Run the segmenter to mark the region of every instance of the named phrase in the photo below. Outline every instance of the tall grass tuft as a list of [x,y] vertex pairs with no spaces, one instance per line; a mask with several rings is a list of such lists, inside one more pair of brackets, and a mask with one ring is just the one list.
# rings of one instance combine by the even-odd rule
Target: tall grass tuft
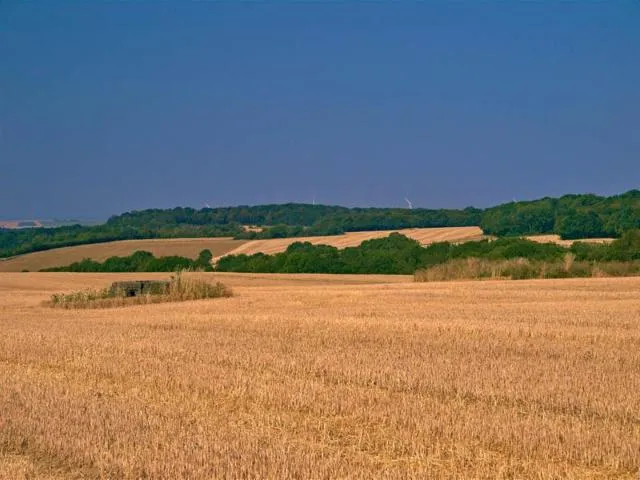
[[640,275],[640,261],[620,262],[598,262],[576,261],[573,254],[569,253],[560,261],[552,262],[536,261],[520,258],[505,260],[494,260],[474,258],[456,259],[424,269],[417,271],[414,275],[414,281],[421,282],[457,280],[502,279],[518,280],[523,279],[539,279],[600,277],[633,276]]
[[209,298],[228,297],[232,295],[231,289],[225,285],[219,282],[213,284],[205,281],[188,278],[183,276],[181,272],[177,272],[171,279],[167,295],[169,301],[182,301],[204,299]]
[[233,294],[231,289],[219,281],[214,284],[206,281],[184,277],[180,272],[171,278],[167,292],[159,294],[147,294],[130,297],[125,296],[123,292],[108,288],[96,290],[87,290],[65,294],[54,294],[45,304],[50,307],[72,309],[108,308],[138,305],[185,301],[225,297],[229,297]]

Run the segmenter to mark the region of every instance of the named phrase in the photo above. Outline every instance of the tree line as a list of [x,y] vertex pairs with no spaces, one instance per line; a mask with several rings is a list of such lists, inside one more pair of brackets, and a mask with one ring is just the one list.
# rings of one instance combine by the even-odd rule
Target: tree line
[[[220,258],[214,271],[227,272],[272,273],[382,274],[412,274],[416,271],[458,259],[476,258],[491,260],[506,260],[520,258],[538,262],[557,262],[562,260],[567,253],[572,253],[576,261],[597,262],[631,262],[640,261],[640,230],[631,230],[610,244],[596,244],[576,242],[569,248],[551,243],[540,243],[519,238],[501,238],[494,240],[475,241],[458,244],[443,242],[423,247],[416,241],[396,232],[384,238],[368,240],[356,247],[341,249],[325,245],[314,245],[308,242],[296,242],[290,245],[285,252],[269,255],[260,253],[252,255],[231,255]],[[87,259],[67,266],[53,268],[45,271],[100,272],[136,272],[173,271],[186,269],[212,271],[210,251],[205,250],[194,260],[176,256],[155,258],[150,252],[137,252],[128,257],[111,257],[102,263]]]
[[640,228],[640,190],[632,190],[623,194],[607,197],[602,197],[590,194],[578,195],[568,195],[558,198],[546,198],[525,202],[514,202],[490,208],[484,211],[480,225],[485,233],[500,236],[541,234],[556,233],[564,239],[574,239],[608,237],[620,237],[625,231]]
[[[619,237],[626,231],[640,227],[640,190],[632,190],[621,195],[602,197],[594,195],[568,195],[558,198],[545,198],[533,201],[512,202],[483,210],[471,207],[459,210],[449,209],[350,208],[335,206],[300,204],[266,205],[195,209],[191,208],[153,209],[130,212],[111,217],[105,224],[93,226],[72,226],[10,230],[0,229],[0,257],[4,257],[64,246],[132,239],[228,236],[245,239],[298,237],[317,235],[337,235],[345,232],[410,228],[480,226],[487,235],[510,236],[556,233],[567,239],[602,237]],[[244,224],[262,227],[262,231],[245,231]]]
[[40,271],[49,272],[160,272],[171,272],[187,270],[214,271],[211,262],[213,256],[210,250],[207,249],[200,252],[199,256],[195,260],[190,258],[179,256],[173,256],[155,257],[151,252],[143,251],[138,251],[129,256],[123,257],[114,256],[107,259],[103,262],[99,262],[88,258],[68,265],[43,269]]
[[625,262],[640,260],[640,230],[632,230],[610,244],[596,244],[576,242],[569,248],[552,243],[540,243],[524,239],[503,237],[493,240],[472,241],[459,244],[444,242],[423,247],[416,241],[398,233],[394,233],[385,238],[366,241],[359,246],[340,250],[331,246],[299,242],[291,244],[285,252],[269,255],[259,253],[252,255],[231,255],[220,258],[215,270],[227,272],[276,273],[391,274],[412,274],[418,270],[457,259],[474,258],[501,260],[523,258],[534,261],[547,262],[559,261],[568,253],[573,253],[576,260],[594,262],[616,261]]
[[241,226],[237,224],[217,225],[168,224],[163,226],[151,226],[147,227],[111,225],[107,223],[102,225],[92,226],[83,226],[77,225],[52,228],[6,229],[0,229],[0,258],[55,248],[88,244],[101,243],[122,240],[166,238],[223,237],[239,235],[243,230]]

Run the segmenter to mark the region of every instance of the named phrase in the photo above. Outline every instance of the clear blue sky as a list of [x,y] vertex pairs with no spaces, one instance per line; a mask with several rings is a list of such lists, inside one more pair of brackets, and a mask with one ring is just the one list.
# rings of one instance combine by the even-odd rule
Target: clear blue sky
[[400,206],[407,194],[418,207],[486,206],[511,200],[584,192],[615,194],[640,186],[640,2],[504,2],[342,3],[70,2],[5,0],[0,2],[0,217],[104,217],[127,210],[158,207],[304,202],[367,206]]

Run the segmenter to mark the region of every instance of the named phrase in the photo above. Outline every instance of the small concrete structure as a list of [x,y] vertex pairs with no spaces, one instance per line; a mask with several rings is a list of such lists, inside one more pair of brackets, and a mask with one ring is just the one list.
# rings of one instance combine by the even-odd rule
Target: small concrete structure
[[147,280],[140,280],[138,281],[121,281],[112,283],[109,292],[111,295],[116,296],[132,297],[144,295],[159,295],[168,293],[170,283],[169,281]]

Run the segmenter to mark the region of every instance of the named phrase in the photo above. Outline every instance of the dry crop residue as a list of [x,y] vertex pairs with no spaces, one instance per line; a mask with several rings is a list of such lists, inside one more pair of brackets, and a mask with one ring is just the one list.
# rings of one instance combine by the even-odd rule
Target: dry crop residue
[[358,246],[364,241],[388,236],[395,231],[416,240],[425,245],[437,242],[459,242],[477,240],[483,238],[482,230],[478,227],[444,227],[442,228],[419,228],[396,230],[377,231],[351,232],[335,236],[324,236],[258,240],[250,241],[226,254],[245,254],[249,255],[257,253],[272,254],[283,252],[294,242],[309,242],[316,245],[320,244],[333,246],[339,248]]
[[139,250],[149,251],[156,256],[165,256],[176,255],[195,259],[202,250],[209,249],[214,256],[220,256],[244,244],[245,241],[228,238],[181,238],[173,239],[127,240],[60,248],[21,255],[7,259],[0,259],[0,272],[19,272],[23,270],[36,271],[41,269],[59,266],[64,266],[89,258],[101,262],[112,256],[128,256]]
[[554,234],[549,234],[547,235],[534,235],[523,237],[526,239],[540,243],[555,243],[562,246],[569,247],[576,242],[580,242],[602,244],[607,244],[612,242],[616,239],[612,238],[590,238],[574,240],[565,240],[561,239],[560,235]]
[[620,279],[412,283],[410,277],[303,275],[196,274],[231,285],[237,294],[234,298],[103,310],[67,311],[42,308],[39,304],[53,291],[75,290],[79,284],[97,288],[131,275],[85,274],[4,274],[0,276],[0,471],[33,471],[37,478],[240,478],[615,478],[634,479],[640,459],[640,278]]

